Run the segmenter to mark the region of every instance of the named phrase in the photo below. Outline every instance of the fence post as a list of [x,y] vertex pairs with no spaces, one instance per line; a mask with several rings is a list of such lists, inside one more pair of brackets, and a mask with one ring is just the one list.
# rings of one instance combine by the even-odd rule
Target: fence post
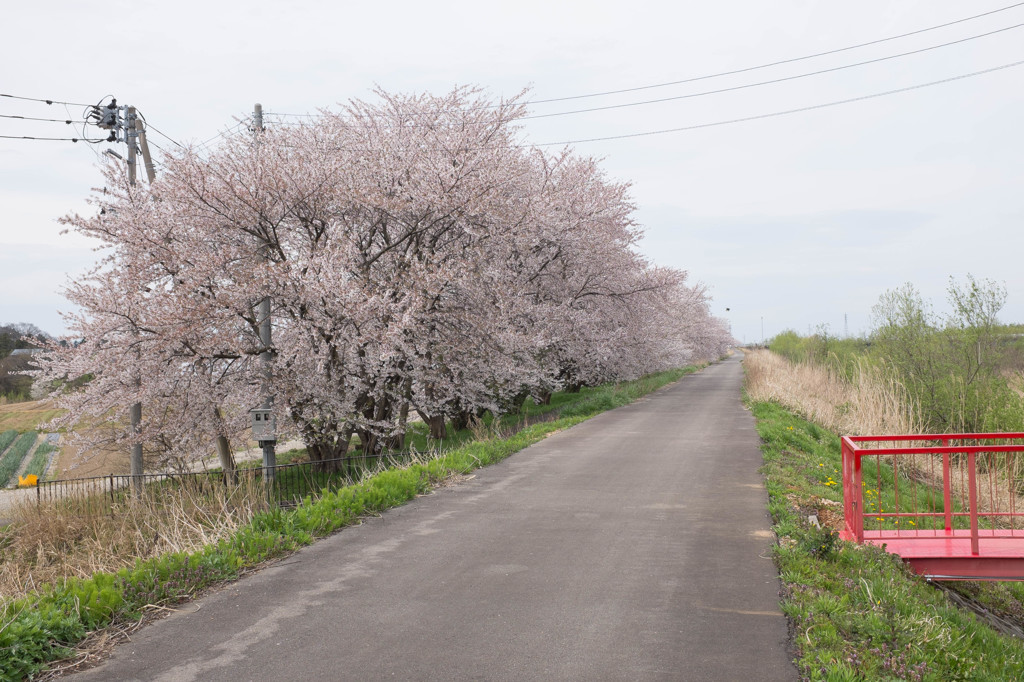
[[972,554],[976,556],[980,554],[979,547],[978,512],[977,506],[976,463],[976,453],[972,451],[968,453],[969,483],[969,491],[971,547]]
[[[952,505],[951,482],[951,460],[950,453],[944,451],[943,456],[943,494],[945,530],[947,534],[952,534]],[[949,438],[942,438],[944,448],[949,446]]]
[[854,471],[853,484],[856,490],[858,504],[854,518],[856,538],[858,543],[863,543],[864,539],[863,487],[862,482],[862,456],[858,448],[853,449],[853,469]]
[[846,531],[852,539],[856,539],[856,527],[855,518],[860,508],[861,501],[855,486],[859,485],[854,482],[853,467],[853,456],[848,439],[844,437],[841,441],[841,457],[842,477],[844,488],[844,515]]

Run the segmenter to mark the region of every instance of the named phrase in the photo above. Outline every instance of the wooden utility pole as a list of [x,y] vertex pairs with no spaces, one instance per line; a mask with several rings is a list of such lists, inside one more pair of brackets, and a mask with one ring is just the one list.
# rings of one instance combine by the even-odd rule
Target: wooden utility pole
[[[151,185],[155,180],[155,168],[153,164],[147,139],[145,129],[140,119],[136,118],[135,123],[135,128],[140,145],[142,155],[147,176],[148,181]],[[133,154],[130,150],[129,155]]]

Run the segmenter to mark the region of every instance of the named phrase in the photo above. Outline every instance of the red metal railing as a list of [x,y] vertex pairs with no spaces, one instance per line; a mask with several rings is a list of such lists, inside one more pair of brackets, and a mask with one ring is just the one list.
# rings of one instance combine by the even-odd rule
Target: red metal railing
[[[1024,433],[974,434],[851,436],[842,438],[842,479],[844,490],[845,531],[841,534],[844,539],[877,544],[899,541],[901,547],[909,547],[901,541],[930,540],[935,551],[946,552],[945,556],[967,556],[965,544],[961,554],[949,541],[970,543],[969,556],[982,557],[993,550],[983,547],[989,540],[1024,539],[1024,510],[1018,510],[1018,498],[1024,491]],[[937,539],[948,541],[940,545],[934,544]]]

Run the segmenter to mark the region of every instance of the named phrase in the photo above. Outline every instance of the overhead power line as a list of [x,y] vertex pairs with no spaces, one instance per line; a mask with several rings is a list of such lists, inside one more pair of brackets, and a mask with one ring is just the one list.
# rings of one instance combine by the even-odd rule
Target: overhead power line
[[1,93],[0,92],[0,97],[22,100],[27,101],[43,102],[49,105],[55,104],[73,106],[93,106],[90,104],[78,103],[47,99],[34,98]]
[[198,149],[206,148],[211,143],[219,138],[229,135],[243,125],[246,125],[250,122],[246,120],[237,121],[236,124],[204,141],[194,146]]
[[[522,148],[560,146],[643,137],[703,129],[778,117],[844,105],[912,91],[962,80],[1024,65],[1024,59],[1003,65],[933,81],[881,92],[840,100],[762,114],[679,127],[634,133],[553,142],[516,144],[511,146]],[[374,153],[380,150],[345,147],[337,147],[336,150]],[[472,149],[487,149],[489,145],[483,145]],[[437,149],[450,150],[439,147]]]
[[57,119],[45,118],[29,117],[17,115],[0,114],[0,118],[17,119],[33,121],[52,122],[61,122],[69,125],[73,123],[78,122],[71,119]]
[[949,22],[888,37],[807,55],[726,71],[673,81],[613,90],[569,96],[529,100],[524,104],[538,104],[596,97],[633,92],[688,83],[758,70],[811,59],[900,39],[981,18],[1023,6],[1024,1],[990,11]]
[[[146,121],[146,128],[155,132],[174,144],[180,148],[185,149],[185,146],[165,133],[158,129],[154,126]],[[159,148],[163,151],[162,148],[158,147]],[[145,121],[144,116],[143,119]]]
[[71,138],[49,137],[19,136],[0,135],[0,138],[5,139],[18,139],[42,141],[63,141],[96,143],[107,142],[107,139]]
[[619,135],[534,144],[529,146],[556,146],[642,137],[708,128],[783,116],[863,101],[925,88],[952,82],[1024,65],[1024,60],[979,71],[955,76],[935,81],[857,97],[764,114],[688,126],[635,133]]
[[800,79],[886,61],[930,51],[970,41],[1023,27],[1024,23],[1014,25],[975,35],[923,48],[863,61],[795,75],[701,92],[642,101],[625,103],[558,112],[523,116],[518,120],[536,119],[623,108],[687,99],[757,87]]
[[[695,98],[776,84],[892,60],[923,53],[991,36],[1024,27],[1024,22],[990,31],[926,47],[844,65],[767,80],[687,94],[647,100],[541,114],[529,114],[512,120],[528,120],[554,117],[633,107]],[[314,117],[317,114],[295,114],[272,112],[267,116],[294,117],[299,118]],[[678,82],[688,82],[712,78],[716,76],[708,76]],[[615,92],[623,92],[646,89],[645,87]],[[824,54],[829,54],[843,50],[834,50]],[[481,108],[493,108],[493,104]],[[560,99],[576,99],[572,97]],[[422,124],[411,124],[417,126]]]

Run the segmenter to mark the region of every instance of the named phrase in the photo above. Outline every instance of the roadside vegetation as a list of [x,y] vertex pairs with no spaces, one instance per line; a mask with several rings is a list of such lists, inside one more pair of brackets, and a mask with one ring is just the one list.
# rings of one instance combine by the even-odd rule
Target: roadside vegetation
[[20,680],[60,660],[59,666],[74,665],[89,657],[88,632],[124,630],[220,581],[232,580],[263,563],[289,553],[362,518],[406,502],[433,487],[500,460],[546,437],[606,410],[626,404],[695,370],[689,368],[658,373],[638,380],[552,395],[548,405],[528,405],[521,414],[475,424],[473,429],[447,442],[447,448],[413,454],[411,463],[368,473],[359,483],[307,498],[295,510],[269,508],[259,489],[226,490],[220,498],[198,500],[183,491],[174,498],[161,491],[159,504],[147,505],[148,496],[128,501],[113,515],[87,519],[61,513],[60,506],[39,510],[32,506],[21,507],[15,524],[0,531],[0,661],[0,680]]

